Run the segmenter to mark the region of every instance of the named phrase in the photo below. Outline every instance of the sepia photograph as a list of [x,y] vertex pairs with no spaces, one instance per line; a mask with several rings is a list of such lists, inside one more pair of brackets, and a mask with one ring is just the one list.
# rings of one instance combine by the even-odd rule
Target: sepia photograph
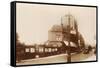
[[83,62],[93,61],[97,61],[97,43],[96,24],[97,21],[96,16],[97,18],[96,14],[97,10],[96,7],[81,6],[65,5],[44,4],[38,3],[16,3],[16,65],[28,65],[45,64],[64,63]]

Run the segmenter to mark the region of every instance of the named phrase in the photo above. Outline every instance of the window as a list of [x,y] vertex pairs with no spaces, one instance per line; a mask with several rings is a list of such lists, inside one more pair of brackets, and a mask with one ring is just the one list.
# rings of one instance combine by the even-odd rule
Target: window
[[26,48],[25,52],[29,52],[29,48]]
[[48,52],[51,52],[51,48],[47,49],[50,51]]
[[43,47],[39,47],[39,52],[43,52]]
[[34,48],[30,48],[30,52],[33,53],[35,52],[35,49]]
[[45,52],[48,52],[48,48],[45,48]]
[[55,51],[57,51],[57,48],[55,48]]
[[60,34],[56,34],[56,40],[58,41],[62,41],[62,35]]

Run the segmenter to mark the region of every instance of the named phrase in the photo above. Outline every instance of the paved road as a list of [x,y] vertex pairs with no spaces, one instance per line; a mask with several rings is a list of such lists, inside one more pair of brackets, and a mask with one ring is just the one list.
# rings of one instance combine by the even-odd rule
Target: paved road
[[[65,54],[59,54],[61,55],[57,55],[43,58],[39,58],[27,60],[24,60],[16,64],[18,65],[22,65],[35,64],[42,64],[55,63],[63,63],[67,62],[67,55]],[[90,54],[82,54],[84,53],[74,54],[72,55],[71,60],[72,62],[85,61],[89,61],[93,60],[91,61],[96,60],[96,57],[93,52],[90,52]]]

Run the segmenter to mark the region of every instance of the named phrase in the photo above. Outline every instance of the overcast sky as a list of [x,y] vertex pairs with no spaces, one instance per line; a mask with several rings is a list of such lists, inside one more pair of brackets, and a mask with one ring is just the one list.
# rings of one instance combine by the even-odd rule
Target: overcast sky
[[77,21],[79,29],[80,34],[81,33],[85,40],[85,42],[87,42],[91,44],[95,43],[94,42],[94,40],[96,33],[96,8],[88,7],[80,7],[70,6],[66,6],[50,5],[45,5],[33,4],[21,3],[17,3],[17,15],[16,19],[17,25],[17,32],[19,36],[19,39],[20,41],[25,43],[26,44],[42,43],[46,41],[47,39],[48,41],[48,31],[53,25],[58,24],[58,25],[61,24],[61,17],[62,17],[67,14],[69,13],[73,15]]

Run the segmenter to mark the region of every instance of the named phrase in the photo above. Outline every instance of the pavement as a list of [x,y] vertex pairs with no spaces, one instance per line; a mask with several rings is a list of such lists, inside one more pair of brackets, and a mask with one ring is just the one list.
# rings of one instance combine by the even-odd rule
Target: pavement
[[[56,63],[67,63],[67,54],[60,54],[58,55],[57,55],[46,57],[33,59],[23,60],[20,62],[15,64],[20,65],[24,65],[37,64],[43,64]],[[82,52],[77,54],[73,54],[71,57],[71,62],[75,62],[86,61],[95,61],[96,60],[96,56],[93,52],[92,50],[89,54],[83,54]]]

